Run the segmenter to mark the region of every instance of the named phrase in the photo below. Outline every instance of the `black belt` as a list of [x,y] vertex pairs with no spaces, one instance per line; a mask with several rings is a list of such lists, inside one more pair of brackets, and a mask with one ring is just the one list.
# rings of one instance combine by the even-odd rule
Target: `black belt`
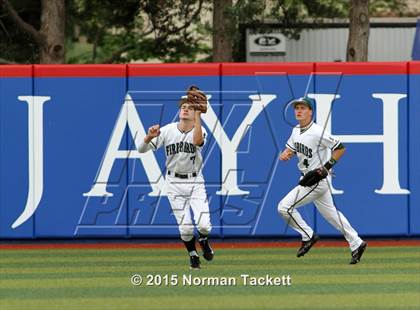
[[167,171],[167,172],[168,175],[172,175],[172,173],[175,177],[185,179],[192,177],[196,177],[197,175],[197,173],[195,172],[188,174],[180,174],[175,172],[169,171]]

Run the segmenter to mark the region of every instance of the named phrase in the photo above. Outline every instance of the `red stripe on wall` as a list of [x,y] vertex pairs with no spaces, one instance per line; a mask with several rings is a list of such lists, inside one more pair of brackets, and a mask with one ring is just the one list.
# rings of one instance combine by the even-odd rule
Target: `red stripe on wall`
[[367,62],[351,63],[329,62],[323,63],[315,63],[315,71],[319,74],[323,72],[327,72],[329,73],[334,72],[349,75],[376,75],[403,74],[407,74],[407,62]]
[[34,65],[34,76],[37,77],[126,77],[126,65],[103,65],[99,64],[97,65]]
[[420,61],[413,61],[409,62],[378,62],[356,63],[333,62],[317,63],[308,62],[306,63],[227,63],[171,64],[157,64],[103,65],[99,64],[91,65],[0,65],[0,77],[32,77],[33,73],[36,77],[117,77],[136,76],[164,77],[171,76],[237,76],[286,74],[297,75],[307,75],[316,72],[316,74],[333,74],[366,75],[420,74]]
[[413,61],[408,63],[409,70],[409,74],[420,74],[420,61]]
[[32,77],[32,72],[33,66],[31,65],[0,65],[0,77]]

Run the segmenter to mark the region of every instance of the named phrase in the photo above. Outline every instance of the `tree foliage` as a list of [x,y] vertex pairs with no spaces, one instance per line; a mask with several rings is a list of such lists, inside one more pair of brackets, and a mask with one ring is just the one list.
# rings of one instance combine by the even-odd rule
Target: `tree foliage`
[[[7,18],[7,24],[9,28],[15,27],[19,29],[20,33],[27,35],[35,43],[39,52],[39,61],[42,63],[63,63],[65,59],[65,23],[66,17],[65,0],[56,0],[52,1],[48,0],[41,0],[40,21],[40,25],[39,29],[34,27],[35,26],[23,19],[12,3],[8,0],[0,0],[1,16]],[[4,33],[7,34],[7,28],[3,27]]]
[[110,63],[152,59],[174,62],[185,61],[195,61],[198,52],[207,52],[208,48],[201,43],[203,39],[203,28],[200,22],[200,14],[203,9],[204,0],[160,0],[156,1],[148,0],[127,0],[123,6],[118,1],[108,0],[74,0],[74,21],[75,29],[88,38],[88,42],[93,45],[92,58],[84,61]]
[[[2,5],[0,5],[0,58],[4,60],[1,62],[31,63],[35,63],[39,62],[39,56],[40,52],[36,42],[32,38],[29,34],[24,32],[16,26],[13,20]],[[21,17],[24,20],[35,28],[40,30],[41,0],[27,0],[13,1],[11,0],[10,2]]]
[[[237,0],[229,10],[229,14],[236,26],[232,32],[234,44],[233,60],[238,61],[244,61],[244,54],[245,44],[243,27],[245,25],[263,32],[267,30],[274,24],[278,24],[282,33],[289,38],[294,39],[299,39],[301,31],[304,29],[302,25],[306,28],[314,27],[328,19],[337,18],[348,18],[350,9],[350,0],[275,0],[271,1],[261,0]],[[369,0],[369,10],[372,16],[381,15],[385,12],[394,12],[395,15],[402,15],[406,9],[406,0]]]
[[235,22],[236,27],[232,33],[234,37],[234,52],[233,59],[236,61],[245,61],[243,50],[245,49],[243,36],[244,32],[242,28],[245,26],[250,28],[257,29],[261,32],[268,31],[273,24],[277,24],[283,34],[289,38],[298,39],[299,35],[303,28],[298,26],[305,22],[307,27],[311,25],[307,23],[310,19],[313,27],[325,18],[344,17],[347,12],[346,1],[342,0],[320,0],[316,1],[310,0],[278,0],[274,1],[256,0],[238,0],[230,9],[230,16]]
[[[122,63],[140,60],[151,60],[167,62],[198,62],[203,55],[209,55],[202,60],[212,61],[212,55],[210,47],[212,28],[206,15],[210,15],[213,8],[213,0],[66,0],[66,37],[67,63]],[[295,26],[305,21],[306,27],[321,22],[325,18],[347,18],[349,11],[350,0],[236,0],[222,12],[230,24],[222,34],[229,37],[234,47],[231,60],[242,61],[244,53],[243,25],[259,27],[263,30],[266,23],[281,23],[283,33],[290,38],[298,38],[302,28]],[[37,63],[40,58],[40,47],[31,35],[19,28],[4,8],[0,4],[0,62]],[[8,0],[23,21],[38,31],[41,30],[41,0]],[[405,0],[369,0],[370,16],[399,16],[406,10]]]

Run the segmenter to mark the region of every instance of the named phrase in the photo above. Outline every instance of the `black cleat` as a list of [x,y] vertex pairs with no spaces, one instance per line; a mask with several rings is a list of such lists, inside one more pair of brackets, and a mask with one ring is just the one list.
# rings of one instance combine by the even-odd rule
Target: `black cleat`
[[197,270],[201,269],[199,256],[195,255],[191,255],[193,256],[190,256],[190,270]]
[[203,256],[207,261],[211,261],[212,260],[214,256],[214,252],[206,236],[205,238],[199,238],[198,240],[203,252]]
[[320,240],[320,238],[318,235],[314,234],[310,240],[306,241],[302,241],[302,245],[301,246],[297,252],[297,257],[300,257],[305,255],[318,240]]
[[362,256],[367,246],[367,243],[363,241],[359,247],[356,250],[352,251],[352,257],[350,263],[351,264],[356,264],[359,262],[360,262]]

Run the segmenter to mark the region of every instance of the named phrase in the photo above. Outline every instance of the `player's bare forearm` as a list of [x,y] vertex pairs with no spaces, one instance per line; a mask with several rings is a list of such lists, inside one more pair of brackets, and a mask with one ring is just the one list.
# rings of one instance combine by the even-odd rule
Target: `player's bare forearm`
[[335,149],[332,153],[331,157],[336,161],[338,161],[343,155],[345,151],[345,150],[344,146],[343,148],[337,149]]
[[345,149],[343,145],[341,143],[338,148],[337,148],[332,152],[331,159],[327,162],[324,165],[324,166],[327,171],[331,169],[335,164],[343,155],[345,151]]
[[194,126],[193,139],[193,144],[196,145],[202,145],[204,141],[201,123],[201,111],[197,110],[195,112]]
[[280,154],[279,159],[283,161],[286,161],[291,159],[295,153],[291,150],[287,148]]
[[148,135],[147,134],[144,138],[144,143],[150,143],[150,141],[154,138]]

